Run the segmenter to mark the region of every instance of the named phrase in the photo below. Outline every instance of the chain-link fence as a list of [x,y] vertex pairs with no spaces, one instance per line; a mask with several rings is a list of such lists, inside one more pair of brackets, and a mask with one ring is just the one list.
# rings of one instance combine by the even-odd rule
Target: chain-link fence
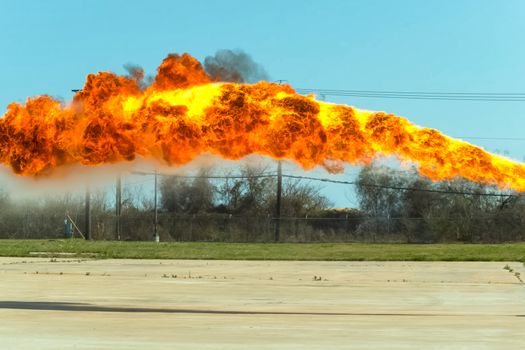
[[[162,241],[200,241],[223,242],[271,242],[275,240],[276,219],[271,216],[240,216],[225,214],[206,214],[184,215],[168,213],[160,213],[157,219],[157,231]],[[356,231],[360,219],[332,218],[285,217],[280,219],[279,232],[279,241],[286,242],[324,242],[337,241],[348,242],[357,240]],[[145,213],[139,216],[123,216],[120,220],[120,237],[124,240],[152,240],[155,230],[155,213]],[[92,233],[94,239],[115,239],[117,235],[115,218],[108,216],[93,216]]]
[[[505,242],[525,240],[525,215],[514,212],[488,216],[466,217],[389,218],[362,216],[352,216],[343,213],[338,217],[284,217],[280,219],[279,242],[401,242],[422,243],[445,242]],[[157,215],[157,231],[161,241],[255,242],[273,242],[275,238],[276,219],[269,215],[256,216],[220,214],[215,213],[190,215],[162,212]],[[63,213],[34,213],[17,211],[3,216],[0,225],[1,238],[62,238],[66,236]],[[147,211],[120,216],[120,239],[145,241],[154,239],[155,225],[155,213]],[[116,216],[109,212],[92,214],[92,238],[96,240],[117,240]],[[72,218],[76,226],[81,230],[85,227],[83,214]]]

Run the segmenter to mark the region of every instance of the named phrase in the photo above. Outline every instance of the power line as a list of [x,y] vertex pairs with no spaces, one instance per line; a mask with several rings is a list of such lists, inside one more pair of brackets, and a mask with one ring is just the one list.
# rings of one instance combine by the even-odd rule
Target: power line
[[[348,90],[326,89],[316,89],[296,88],[297,93],[306,94],[316,92],[321,95],[339,96],[348,97],[361,97],[384,98],[396,98],[419,99],[454,100],[481,101],[512,101],[525,102],[525,93],[477,93],[455,92],[416,92],[410,91],[406,92],[400,91],[384,91],[362,90]],[[456,138],[476,140],[490,140],[513,141],[525,141],[525,138],[501,137],[487,137],[465,136],[456,137]]]
[[352,90],[336,89],[304,88],[299,88],[296,90],[301,90],[331,92],[361,93],[388,94],[396,94],[419,95],[427,95],[464,96],[518,96],[525,97],[525,92],[484,92],[433,92],[411,91],[404,91],[382,90]]
[[[249,175],[234,175],[230,176],[224,175],[225,176],[205,175],[181,175],[175,174],[157,173],[158,176],[163,176],[176,178],[193,179],[239,179],[265,178],[272,177],[277,177],[277,174],[271,174]],[[132,170],[131,174],[138,175],[155,175],[155,172],[133,171]]]
[[306,88],[297,88],[296,91],[301,94],[316,93],[323,95],[346,97],[384,98],[397,99],[431,100],[466,101],[508,102],[525,102],[525,93],[478,93],[456,92],[425,92],[403,91],[385,91],[363,90],[348,90],[328,89]]
[[323,182],[343,184],[376,188],[389,189],[395,190],[410,191],[414,191],[436,193],[448,194],[461,195],[484,196],[497,197],[518,197],[519,195],[512,194],[494,193],[482,193],[461,191],[430,189],[408,187],[396,186],[391,186],[374,184],[350,181],[332,180],[333,179],[310,177],[306,176],[286,175],[283,174],[282,176],[288,178],[303,179]]
[[480,140],[491,140],[510,141],[525,141],[525,138],[521,138],[517,137],[513,138],[514,137],[486,137],[466,136],[456,136],[455,138],[463,139]]
[[[319,94],[325,96],[348,97],[374,98],[387,99],[398,99],[421,100],[431,100],[454,101],[469,101],[492,102],[525,102],[525,98],[477,98],[455,97],[438,97],[424,96],[388,95],[361,94],[351,94],[331,93],[319,92]],[[296,92],[301,93],[300,90]]]
[[[521,195],[498,193],[485,193],[461,191],[448,190],[430,189],[409,187],[397,186],[391,186],[351,181],[336,180],[332,179],[306,176],[291,175],[287,174],[282,174],[282,177],[303,180],[307,180],[339,184],[377,188],[405,191],[413,191],[435,193],[459,195],[465,195],[491,197],[518,197]],[[278,174],[268,173],[264,174],[247,176],[247,175],[222,176],[206,175],[179,175],[158,173],[157,175],[171,177],[189,179],[246,179],[269,178],[273,178],[278,177]],[[155,172],[140,172],[136,171],[131,174],[144,175],[155,175]]]

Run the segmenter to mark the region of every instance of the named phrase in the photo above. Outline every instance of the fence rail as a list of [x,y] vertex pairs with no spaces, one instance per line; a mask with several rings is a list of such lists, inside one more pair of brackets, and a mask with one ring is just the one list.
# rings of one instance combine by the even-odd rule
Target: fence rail
[[[502,212],[498,215],[483,215],[469,218],[461,217],[440,217],[394,218],[340,215],[342,217],[281,217],[280,222],[280,242],[403,242],[426,243],[449,241],[454,242],[500,242],[525,240],[525,216]],[[277,220],[270,215],[251,216],[247,215],[211,214],[178,214],[162,212],[158,214],[157,228],[161,241],[257,242],[274,242],[274,230]],[[61,238],[65,237],[64,226],[64,215],[60,213],[48,214],[19,213],[0,219],[0,238]],[[152,240],[155,230],[155,212],[141,212],[130,215],[124,212],[120,219],[121,240]],[[92,214],[92,238],[98,240],[117,240],[115,213],[103,212]],[[79,228],[84,227],[83,216],[79,215],[73,219]]]

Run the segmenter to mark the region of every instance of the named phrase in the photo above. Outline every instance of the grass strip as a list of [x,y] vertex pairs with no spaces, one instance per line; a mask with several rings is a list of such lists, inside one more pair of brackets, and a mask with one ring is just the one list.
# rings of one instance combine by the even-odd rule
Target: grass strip
[[338,261],[521,261],[525,263],[525,243],[487,244],[378,244],[356,243],[222,243],[200,242],[129,242],[107,241],[88,241],[75,239],[71,240],[0,240],[0,256],[28,257],[33,256],[62,256],[66,254],[81,257],[128,259],[200,259],[223,260],[299,260]]

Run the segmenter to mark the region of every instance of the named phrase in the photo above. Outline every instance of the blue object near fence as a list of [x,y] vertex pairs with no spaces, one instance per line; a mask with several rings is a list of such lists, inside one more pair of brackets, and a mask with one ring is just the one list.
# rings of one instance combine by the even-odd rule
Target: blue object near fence
[[72,238],[73,234],[73,227],[72,222],[70,222],[67,218],[64,220],[64,224],[65,236],[67,238]]

